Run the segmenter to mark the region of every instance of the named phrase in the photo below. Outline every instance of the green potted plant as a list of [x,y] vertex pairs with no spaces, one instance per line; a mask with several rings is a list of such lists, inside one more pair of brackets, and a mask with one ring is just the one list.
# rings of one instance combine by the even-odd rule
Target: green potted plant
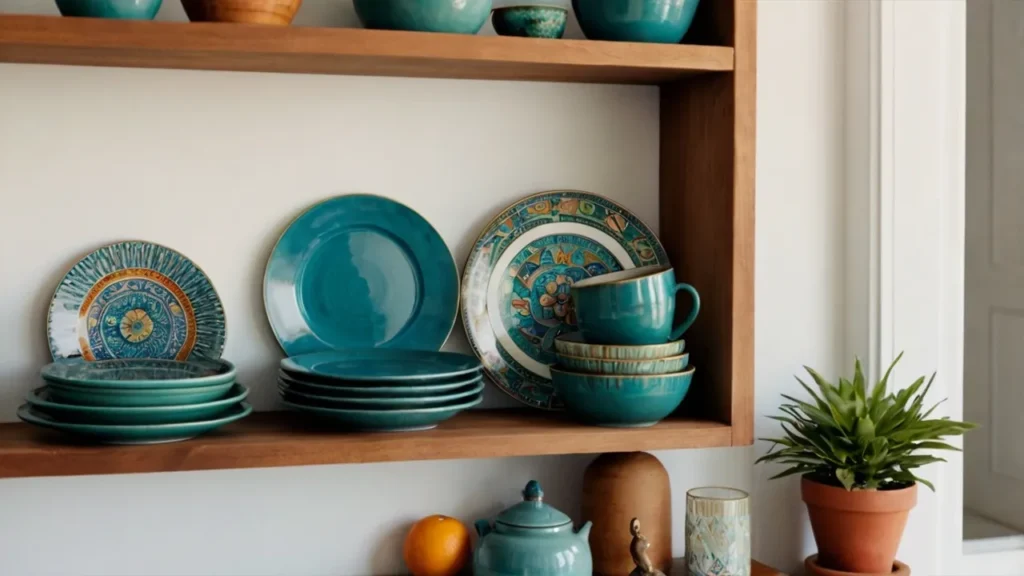
[[928,453],[935,450],[960,450],[940,440],[945,437],[960,435],[976,425],[931,416],[938,403],[925,410],[924,401],[935,375],[926,382],[923,376],[901,391],[887,392],[888,378],[903,354],[899,355],[878,382],[868,388],[859,359],[856,363],[852,381],[841,377],[837,385],[829,382],[814,370],[805,366],[819,392],[797,378],[810,397],[806,402],[784,394],[787,402],[779,407],[783,415],[771,417],[781,422],[784,437],[760,439],[773,443],[768,453],[756,461],[783,464],[788,467],[772,479],[801,474],[801,493],[807,506],[819,555],[808,558],[807,567],[812,574],[892,574],[896,554],[909,512],[916,503],[919,482],[934,490],[934,486],[914,473],[916,468],[945,460]]

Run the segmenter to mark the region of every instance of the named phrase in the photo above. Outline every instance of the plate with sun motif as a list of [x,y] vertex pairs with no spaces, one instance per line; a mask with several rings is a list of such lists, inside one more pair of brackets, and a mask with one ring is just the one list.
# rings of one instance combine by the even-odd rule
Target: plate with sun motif
[[651,229],[622,206],[600,196],[581,191],[555,190],[530,196],[505,209],[488,224],[474,245],[462,276],[462,315],[468,338],[489,376],[501,390],[529,406],[560,411],[563,407],[551,384],[549,365],[555,361],[553,339],[558,333],[576,331],[576,323],[570,295],[571,286],[582,279],[640,266],[669,264],[663,247]]
[[81,358],[88,361],[135,358],[185,360],[193,357],[220,358],[225,344],[226,322],[221,301],[208,277],[198,266],[180,253],[162,246],[142,241],[128,241],[114,244],[98,249],[77,262],[59,283],[49,309],[47,326],[50,351],[54,359]]

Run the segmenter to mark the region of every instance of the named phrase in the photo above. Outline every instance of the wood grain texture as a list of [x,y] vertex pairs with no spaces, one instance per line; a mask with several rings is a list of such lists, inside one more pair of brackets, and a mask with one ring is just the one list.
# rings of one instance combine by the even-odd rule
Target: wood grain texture
[[241,24],[152,22],[0,14],[0,62],[154,68],[421,77],[638,84],[660,84],[698,73],[733,69],[732,47],[653,44],[478,36],[336,28],[258,26]]
[[[788,576],[782,572],[754,560],[751,564],[751,576]],[[688,571],[686,565],[686,559],[683,557],[674,559],[672,571],[669,576],[686,576]]]
[[406,433],[346,433],[310,422],[307,416],[289,412],[258,413],[239,422],[187,442],[144,446],[101,446],[71,443],[65,436],[24,424],[0,424],[0,478],[180,471],[443,459],[475,458],[714,447],[731,445],[731,431],[727,425],[708,421],[672,418],[650,428],[636,429],[601,428],[575,424],[561,416],[534,410],[478,410],[466,412],[430,431]]

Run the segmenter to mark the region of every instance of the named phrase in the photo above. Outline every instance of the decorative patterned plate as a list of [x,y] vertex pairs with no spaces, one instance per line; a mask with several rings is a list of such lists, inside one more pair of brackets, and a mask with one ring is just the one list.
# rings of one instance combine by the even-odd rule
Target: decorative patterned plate
[[149,359],[106,360],[93,362],[78,360],[68,360],[51,363],[42,368],[41,375],[44,380],[82,386],[93,386],[102,388],[154,389],[190,388],[215,385],[235,381],[236,367],[226,360],[212,360],[197,358],[185,361]]
[[509,207],[490,222],[476,242],[465,267],[462,282],[462,313],[467,335],[488,374],[500,389],[526,404],[544,409],[561,410],[563,405],[551,386],[549,366],[555,359],[551,343],[558,332],[575,330],[575,321],[570,298],[570,287],[574,282],[590,277],[639,266],[668,264],[668,258],[660,242],[646,225],[624,208],[605,198],[587,192],[558,190],[540,193],[526,198]]
[[438,350],[450,334],[458,311],[459,288],[457,270],[450,251],[437,231],[413,209],[388,199],[370,195],[350,195],[329,199],[307,210],[288,227],[273,250],[264,277],[264,299],[267,316],[280,345],[289,356],[345,348],[381,348]]
[[285,373],[300,380],[309,380],[311,376],[315,381],[327,384],[339,381],[349,382],[354,381],[423,384],[472,374],[480,370],[480,362],[474,357],[458,353],[417,350],[368,349],[317,353],[291,357],[282,360],[280,366]]
[[224,347],[226,325],[222,304],[209,279],[194,263],[176,251],[148,242],[130,241],[99,248],[76,263],[59,284],[49,309],[47,326],[50,350],[54,359],[81,357],[88,361],[127,358],[156,358],[184,360],[194,356],[219,359]]

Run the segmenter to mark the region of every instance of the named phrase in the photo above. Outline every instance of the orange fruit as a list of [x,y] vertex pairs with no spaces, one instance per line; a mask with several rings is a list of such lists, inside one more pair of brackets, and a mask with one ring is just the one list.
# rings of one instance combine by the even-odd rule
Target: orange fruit
[[403,548],[403,557],[407,567],[413,576],[456,576],[469,560],[471,552],[470,534],[466,526],[457,519],[441,515],[432,515],[417,521],[412,527],[406,537]]

